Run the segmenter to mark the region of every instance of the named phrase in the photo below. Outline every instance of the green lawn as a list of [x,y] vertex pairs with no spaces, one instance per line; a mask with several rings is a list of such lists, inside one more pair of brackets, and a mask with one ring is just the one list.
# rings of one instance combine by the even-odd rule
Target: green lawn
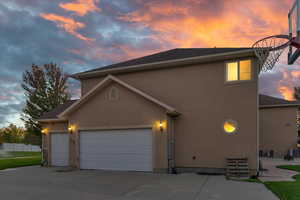
[[[275,194],[282,200],[299,200],[300,198],[300,174],[297,175],[293,177],[296,181],[295,182],[291,181],[271,182],[266,182],[264,183],[268,189],[269,189]],[[292,170],[300,172],[300,166],[286,165],[282,166],[278,166],[278,168]]]
[[40,165],[41,161],[41,153],[39,152],[9,152],[8,156],[0,158],[0,170],[6,169],[9,168],[14,168],[19,167],[36,165]]
[[280,165],[282,166],[277,166],[277,168],[284,169],[292,170],[295,171],[300,172],[300,166],[298,165]]
[[9,158],[20,157],[37,156],[41,156],[41,152],[7,152],[4,154],[0,154],[0,158]]

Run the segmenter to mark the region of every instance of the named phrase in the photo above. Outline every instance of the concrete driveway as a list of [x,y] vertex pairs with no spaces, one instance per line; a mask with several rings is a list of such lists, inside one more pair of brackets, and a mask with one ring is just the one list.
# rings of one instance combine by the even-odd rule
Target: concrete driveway
[[277,200],[277,198],[261,184],[244,182],[228,181],[222,176],[202,176],[194,174],[184,174],[176,175],[126,172],[83,171],[59,172],[54,168],[26,167],[15,170],[0,171],[0,183],[1,199],[18,200],[70,200],[133,200],[172,200],[249,200]]

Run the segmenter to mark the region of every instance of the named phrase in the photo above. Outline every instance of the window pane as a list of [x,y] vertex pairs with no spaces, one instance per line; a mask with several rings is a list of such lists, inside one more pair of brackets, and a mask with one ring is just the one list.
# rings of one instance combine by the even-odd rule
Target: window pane
[[251,78],[251,61],[249,60],[242,60],[244,61],[240,61],[240,80],[250,80]]
[[231,63],[227,63],[227,81],[234,81],[238,80],[238,64],[237,62],[233,62]]

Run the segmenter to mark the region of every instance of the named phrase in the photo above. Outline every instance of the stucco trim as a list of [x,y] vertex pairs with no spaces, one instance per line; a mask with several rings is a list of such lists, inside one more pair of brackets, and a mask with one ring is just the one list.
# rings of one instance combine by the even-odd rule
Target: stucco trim
[[72,78],[79,79],[88,78],[107,75],[107,74],[118,73],[125,73],[133,71],[149,70],[149,69],[153,70],[154,69],[167,68],[179,66],[189,65],[193,64],[209,62],[214,62],[220,60],[233,59],[231,58],[244,57],[251,56],[255,55],[253,49],[246,49],[248,50],[243,50],[231,52],[215,54],[211,55],[202,56],[198,56],[187,58],[170,60],[158,62],[149,63],[145,64],[135,65],[124,67],[119,67],[96,71],[88,72],[83,72],[72,75],[71,76]]
[[78,108],[85,102],[89,100],[92,97],[100,90],[109,84],[109,83],[114,82],[119,84],[131,91],[158,105],[163,108],[166,109],[167,114],[174,115],[179,115],[179,114],[176,110],[176,109],[168,105],[149,95],[130,85],[111,75],[108,75],[106,78],[99,83],[87,93],[79,100],[77,101],[64,111],[57,116],[62,119],[66,119],[67,115],[69,114]]
[[91,127],[81,127],[77,130],[80,132],[81,131],[98,130],[116,130],[137,129],[152,129],[153,127],[153,125],[136,125],[134,126],[107,126]]
[[49,122],[67,122],[67,119],[38,119],[40,120],[36,120],[41,123],[46,122],[46,123]]
[[56,130],[54,129],[52,130],[51,128],[49,131],[49,134],[54,133],[68,134],[69,134],[67,130],[65,130],[59,129],[61,130],[57,129]]
[[300,105],[300,104],[280,104],[276,105],[265,105],[259,106],[260,109],[269,108],[274,108],[289,107],[299,107]]

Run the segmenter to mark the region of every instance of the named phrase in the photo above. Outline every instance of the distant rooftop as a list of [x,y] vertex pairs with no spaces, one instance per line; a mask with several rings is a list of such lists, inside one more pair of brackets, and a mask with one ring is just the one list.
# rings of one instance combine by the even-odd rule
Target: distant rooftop
[[288,101],[283,99],[270,96],[264,95],[259,95],[259,103],[260,107],[278,107],[295,106],[299,106],[300,104],[300,102],[296,101]]

